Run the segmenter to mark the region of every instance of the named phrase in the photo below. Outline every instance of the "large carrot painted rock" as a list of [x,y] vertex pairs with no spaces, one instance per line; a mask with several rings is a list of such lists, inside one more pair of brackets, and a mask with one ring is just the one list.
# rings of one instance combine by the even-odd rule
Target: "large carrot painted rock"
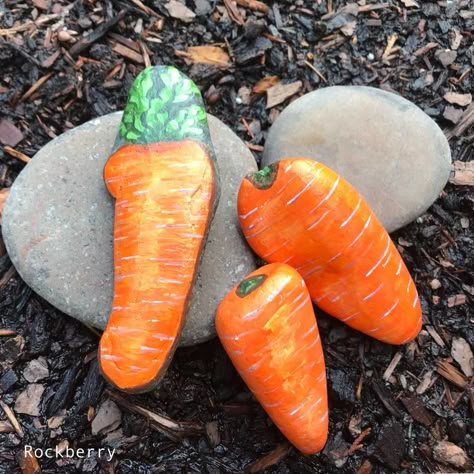
[[151,390],[166,370],[176,347],[185,319],[201,253],[216,203],[217,179],[206,115],[199,90],[193,82],[174,68],[157,66],[144,69],[132,85],[113,153],[106,163],[104,174],[106,186],[115,199],[114,242],[114,294],[112,311],[100,342],[99,359],[102,372],[108,381],[124,391],[139,392]]
[[318,329],[309,292],[301,276],[289,265],[274,263],[265,266],[251,273],[227,294],[219,306],[216,315],[216,330],[223,345],[238,372],[282,433],[303,453],[315,453],[323,448],[327,438],[328,426],[327,388],[324,358]]
[[383,341],[394,344],[403,344],[415,338],[420,330],[422,320],[421,309],[415,285],[398,251],[380,222],[363,198],[351,185],[335,172],[320,163],[305,158],[288,158],[266,167],[260,171],[249,175],[244,179],[239,190],[238,209],[241,227],[249,244],[259,256],[268,262],[282,262],[291,265],[302,275],[314,302],[325,311],[358,330]]

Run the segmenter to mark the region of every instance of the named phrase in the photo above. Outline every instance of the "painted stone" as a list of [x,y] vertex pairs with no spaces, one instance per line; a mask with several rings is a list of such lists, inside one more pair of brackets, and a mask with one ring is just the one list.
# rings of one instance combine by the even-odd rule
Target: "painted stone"
[[[65,313],[87,324],[101,329],[105,327],[112,302],[113,279],[112,248],[114,201],[103,184],[102,169],[111,152],[123,114],[118,112],[95,119],[61,135],[40,150],[15,181],[4,208],[2,230],[7,249],[14,265],[26,283],[45,299]],[[235,203],[239,184],[246,174],[257,169],[254,158],[246,146],[228,127],[215,117],[208,115],[209,128],[214,146],[221,183],[221,194],[203,254],[180,344],[186,346],[206,341],[215,335],[214,314],[219,302],[233,286],[255,268],[254,256],[240,233]]]

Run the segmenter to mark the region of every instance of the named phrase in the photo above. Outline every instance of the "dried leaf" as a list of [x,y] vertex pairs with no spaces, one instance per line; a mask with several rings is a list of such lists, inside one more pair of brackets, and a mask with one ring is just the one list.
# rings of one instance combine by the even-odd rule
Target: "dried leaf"
[[184,57],[190,61],[194,63],[201,63],[215,65],[224,68],[228,67],[230,59],[228,55],[221,47],[204,45],[205,46],[197,46],[189,47],[185,52],[177,50],[174,52],[179,56]]
[[460,337],[458,338],[454,338],[452,342],[451,354],[453,358],[459,365],[464,374],[468,377],[471,377],[473,374],[473,362],[474,356],[470,346],[464,338]]
[[452,92],[448,92],[443,96],[446,101],[452,104],[456,104],[460,106],[466,106],[472,103],[472,94],[469,93],[463,94]]
[[414,420],[418,421],[426,426],[431,426],[434,420],[434,418],[430,411],[426,409],[422,401],[413,394],[408,394],[401,397],[401,401]]
[[10,191],[10,188],[2,188],[4,189],[0,189],[0,224],[1,226],[2,218],[3,208],[7,197]]
[[414,7],[418,8],[420,7],[418,3],[414,0],[401,0],[405,7],[409,8],[410,7]]
[[274,86],[280,82],[280,79],[276,76],[269,76],[265,77],[259,81],[257,83],[253,88],[253,92],[257,94],[261,94],[265,92],[270,88]]
[[474,161],[465,162],[459,161],[454,161],[453,168],[449,182],[456,185],[467,185],[474,186]]
[[460,120],[463,115],[463,110],[453,106],[449,105],[445,109],[443,113],[443,117],[450,121],[454,124],[457,124]]
[[271,108],[283,102],[290,97],[294,95],[302,88],[303,84],[301,81],[298,81],[293,83],[287,84],[278,84],[272,87],[267,90],[267,108]]

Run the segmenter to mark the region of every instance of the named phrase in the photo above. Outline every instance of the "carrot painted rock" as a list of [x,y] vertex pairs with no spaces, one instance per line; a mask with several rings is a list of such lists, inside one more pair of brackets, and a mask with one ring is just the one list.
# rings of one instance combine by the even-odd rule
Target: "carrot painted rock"
[[219,306],[216,315],[216,331],[225,349],[240,375],[277,426],[295,447],[305,453],[315,453],[323,448],[327,438],[328,424],[327,390],[324,358],[318,329],[309,293],[301,276],[289,265],[273,263],[254,271],[227,294]]
[[176,347],[185,319],[201,253],[216,203],[217,180],[206,115],[199,91],[193,82],[173,67],[150,67],[141,72],[132,86],[113,153],[104,167],[104,180],[109,191],[115,198],[114,243],[114,290],[113,305],[107,325],[100,342],[99,355],[100,367],[107,380],[122,390],[136,393],[152,390],[166,370]]
[[402,259],[390,237],[363,198],[349,183],[329,168],[312,160],[301,158],[289,158],[268,166],[246,177],[241,184],[238,199],[238,210],[241,227],[248,242],[257,254],[266,261],[287,263],[296,269],[303,277],[313,300],[320,308],[356,329],[385,342],[396,344],[403,344],[415,338],[420,331],[422,319],[421,309],[415,285]]

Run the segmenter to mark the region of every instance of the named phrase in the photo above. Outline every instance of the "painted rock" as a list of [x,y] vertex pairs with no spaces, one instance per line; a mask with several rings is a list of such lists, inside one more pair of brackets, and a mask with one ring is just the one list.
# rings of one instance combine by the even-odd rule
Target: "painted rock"
[[[111,152],[121,119],[122,113],[113,113],[91,121],[63,134],[45,146],[24,169],[14,183],[4,208],[2,229],[4,240],[12,262],[26,283],[40,295],[63,312],[87,324],[104,329],[111,307],[113,284],[112,243],[114,202],[103,183],[103,167]],[[224,124],[213,116],[207,116],[216,155],[221,187],[221,194],[201,262],[180,344],[191,345],[210,339],[215,335],[214,320],[215,311],[223,296],[239,281],[255,268],[254,257],[240,233],[235,205],[238,188],[243,177],[249,172],[257,169],[254,158],[243,142]]]
[[448,180],[451,167],[451,155],[449,145],[442,131],[433,120],[414,104],[397,95],[370,87],[350,86],[336,86],[322,89],[306,94],[289,105],[282,113],[271,128],[266,142],[262,163],[262,167],[285,157],[305,157],[317,160],[333,169],[355,186],[368,202],[387,230],[391,232],[404,226],[425,212],[438,196]]

